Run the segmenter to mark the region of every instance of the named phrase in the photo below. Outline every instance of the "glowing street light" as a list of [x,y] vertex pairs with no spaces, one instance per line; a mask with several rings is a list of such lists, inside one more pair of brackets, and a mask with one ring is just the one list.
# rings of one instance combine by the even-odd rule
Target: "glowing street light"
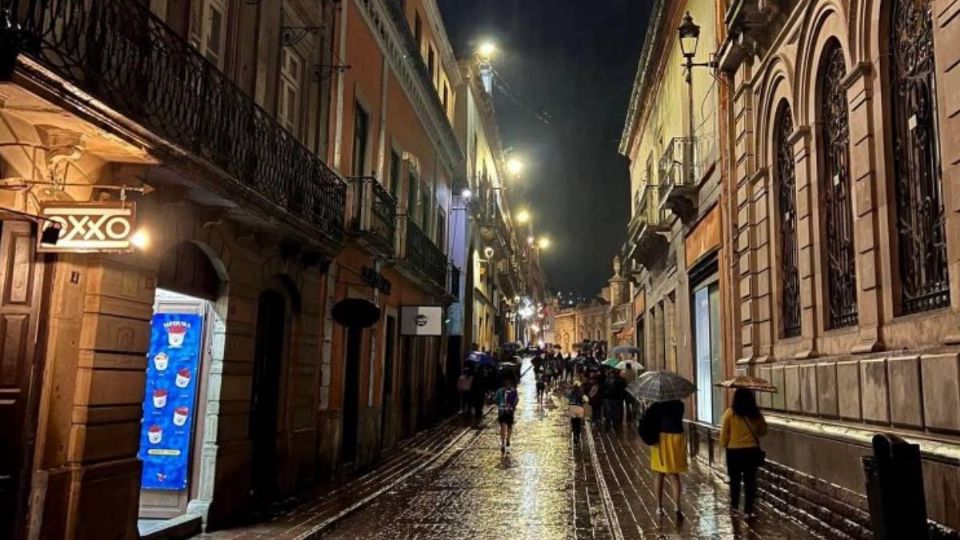
[[540,249],[547,249],[549,248],[551,244],[551,240],[547,237],[542,237],[538,240],[537,244]]
[[523,172],[524,168],[524,163],[520,160],[516,158],[512,158],[507,161],[506,168],[507,166],[507,172],[513,177],[517,177]]
[[469,200],[472,196],[472,191],[468,188],[466,188],[462,190],[461,194],[461,198],[465,200]]
[[477,50],[477,54],[481,60],[485,62],[489,62],[490,60],[497,51],[497,47],[492,41],[486,41],[481,43]]
[[532,236],[528,236],[527,241],[528,245],[533,246],[535,243],[535,238]]
[[516,217],[517,223],[524,224],[530,221],[531,217],[530,212],[526,210],[522,210],[517,213]]

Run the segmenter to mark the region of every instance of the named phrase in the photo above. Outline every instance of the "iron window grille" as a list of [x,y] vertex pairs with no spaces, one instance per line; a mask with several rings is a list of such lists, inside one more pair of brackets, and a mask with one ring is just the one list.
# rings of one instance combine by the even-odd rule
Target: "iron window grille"
[[890,78],[893,158],[896,198],[898,254],[901,290],[901,313],[906,314],[936,309],[950,304],[944,216],[936,110],[935,67],[933,44],[931,0],[897,0],[891,3],[890,62]]
[[776,170],[775,187],[777,199],[780,240],[780,276],[782,285],[780,313],[781,317],[781,335],[786,338],[798,336],[801,331],[800,286],[799,282],[798,259],[795,175],[795,158],[792,144],[790,140],[793,131],[792,114],[789,106],[785,102],[780,108],[776,119],[774,137],[774,146],[776,153]]
[[846,90],[842,83],[847,73],[843,51],[837,42],[833,40],[824,54],[820,87],[821,143],[823,172],[820,183],[822,203],[825,246],[824,250],[827,282],[828,322],[830,329],[854,325],[858,323],[855,257],[849,166],[849,116]]

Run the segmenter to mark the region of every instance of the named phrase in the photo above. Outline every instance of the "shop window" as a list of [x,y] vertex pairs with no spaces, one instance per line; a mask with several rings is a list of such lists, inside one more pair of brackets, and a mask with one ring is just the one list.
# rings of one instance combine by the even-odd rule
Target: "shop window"
[[940,308],[950,303],[938,130],[932,12],[932,0],[896,0],[891,2],[889,44],[891,126],[896,208],[896,215],[900,292],[900,313],[906,314]]
[[723,394],[713,385],[723,379],[723,368],[721,356],[719,288],[716,282],[696,289],[693,296],[694,326],[694,350],[696,373],[696,409],[698,421],[713,424],[719,424],[722,418],[723,406]]
[[786,338],[798,336],[801,330],[800,311],[800,287],[798,265],[795,171],[795,156],[790,138],[793,132],[792,114],[789,106],[784,101],[779,108],[774,125],[775,177],[774,191],[777,201],[777,218],[779,230],[779,264],[781,289],[780,322],[780,335]]

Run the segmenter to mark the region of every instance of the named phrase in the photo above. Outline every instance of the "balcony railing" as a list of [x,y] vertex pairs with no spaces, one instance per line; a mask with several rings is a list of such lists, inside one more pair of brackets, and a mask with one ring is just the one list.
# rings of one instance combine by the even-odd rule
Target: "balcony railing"
[[352,211],[351,224],[354,231],[365,234],[375,243],[392,253],[394,244],[396,225],[396,202],[394,198],[374,176],[352,177],[348,179],[352,193]]
[[661,157],[659,164],[659,176],[661,189],[665,194],[675,186],[695,185],[698,179],[697,170],[697,150],[696,139],[681,137],[674,137],[668,144],[664,153]]
[[50,71],[146,129],[226,173],[241,192],[252,192],[261,198],[269,210],[283,212],[314,227],[326,239],[338,242],[342,239],[346,186],[340,178],[220,71],[137,0],[0,0],[0,12],[9,22],[0,21],[0,42],[6,50],[0,52],[7,60],[23,52]]
[[660,207],[660,186],[654,185],[648,185],[640,189],[642,193],[634,216],[630,223],[626,254],[626,261],[634,260],[640,264],[648,267],[657,262],[665,252],[668,245],[666,236],[670,229],[669,217],[666,210]]
[[655,185],[648,185],[640,188],[637,194],[640,195],[637,204],[636,210],[630,226],[631,234],[634,235],[641,233],[643,228],[657,228],[662,227],[666,228],[668,223],[668,215],[666,211],[661,208],[659,195],[660,191],[660,187]]
[[686,221],[692,218],[696,211],[698,200],[698,192],[697,188],[700,178],[700,171],[697,138],[675,137],[670,142],[660,160],[658,169],[661,203],[664,207],[671,210]]
[[404,260],[437,285],[445,288],[447,276],[447,262],[446,257],[442,250],[421,230],[417,224],[405,218],[405,227]]

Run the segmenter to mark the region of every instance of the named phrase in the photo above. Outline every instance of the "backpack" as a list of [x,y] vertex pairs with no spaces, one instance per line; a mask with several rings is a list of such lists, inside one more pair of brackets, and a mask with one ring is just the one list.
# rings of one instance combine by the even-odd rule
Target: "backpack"
[[655,409],[651,407],[643,412],[638,422],[638,432],[643,442],[651,447],[659,443],[660,426],[657,415],[651,412]]

